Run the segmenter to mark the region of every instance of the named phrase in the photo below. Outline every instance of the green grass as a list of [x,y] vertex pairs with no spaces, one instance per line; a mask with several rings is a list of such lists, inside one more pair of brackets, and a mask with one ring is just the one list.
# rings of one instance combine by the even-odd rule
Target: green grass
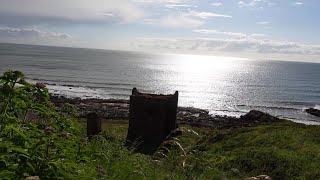
[[198,146],[198,149],[206,150],[204,151],[212,156],[207,160],[220,170],[229,172],[232,168],[239,176],[254,176],[260,174],[267,174],[275,179],[320,179],[320,126],[309,126],[286,121],[281,122],[268,125],[263,125],[256,127],[236,129],[231,131],[213,131],[207,135]]
[[[123,149],[126,153],[122,154],[123,159],[117,160],[117,164],[110,165],[123,170],[122,171],[128,170],[128,174],[135,172],[140,172],[130,177],[151,179],[213,179],[242,179],[246,177],[255,176],[263,174],[267,174],[274,179],[320,179],[320,126],[311,126],[285,121],[265,125],[261,125],[256,127],[242,128],[231,130],[212,130],[204,128],[185,126],[181,127],[184,129],[183,135],[175,139],[182,147],[186,154],[185,156],[180,149],[173,146],[166,158],[163,157],[142,155],[128,152]],[[128,120],[103,120],[103,135],[109,139],[110,146],[119,145],[125,139],[128,125]]]

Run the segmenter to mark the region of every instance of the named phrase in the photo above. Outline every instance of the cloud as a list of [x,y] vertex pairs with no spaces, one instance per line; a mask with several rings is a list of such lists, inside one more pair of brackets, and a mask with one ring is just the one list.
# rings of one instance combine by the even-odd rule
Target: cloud
[[182,7],[187,8],[193,7],[193,6],[185,4],[168,4],[164,6],[167,8],[178,8]]
[[293,5],[298,6],[304,5],[304,3],[302,2],[294,2]]
[[194,30],[192,31],[196,33],[207,34],[216,34],[225,35],[232,36],[240,38],[247,37],[247,35],[243,33],[231,32],[224,32],[211,29],[197,29],[199,30]]
[[55,32],[40,31],[40,30],[33,28],[16,28],[4,27],[0,27],[0,38],[41,38],[55,38],[64,39],[69,38],[72,36],[70,35],[65,33]]
[[142,3],[172,3],[174,4],[181,3],[184,1],[182,0],[133,0],[133,2]]
[[276,4],[272,2],[271,2],[268,0],[250,0],[248,1],[238,1],[237,3],[238,7],[242,8],[245,7],[249,7],[251,8],[259,6],[259,9],[263,9],[263,6],[273,6]]
[[240,1],[237,3],[240,7],[251,6],[249,7],[255,6],[259,3],[257,2],[261,2],[261,0],[253,0],[251,1],[247,3],[245,3],[244,1]]
[[233,54],[249,53],[258,54],[262,57],[273,55],[280,55],[293,56],[297,55],[306,56],[306,55],[313,56],[320,56],[320,45],[311,45],[298,43],[294,42],[284,41],[280,41],[265,39],[257,39],[250,37],[251,38],[235,39],[234,38],[228,39],[206,38],[175,38],[171,39],[161,38],[141,38],[137,39],[134,43],[135,47],[142,48],[154,48],[158,50],[164,50],[168,51],[172,50],[174,52],[180,51],[189,52],[206,52],[206,54],[219,53],[235,53]]
[[268,35],[257,33],[252,33],[254,34],[250,34],[249,36],[254,37],[266,37]]
[[[105,24],[145,22],[147,24],[157,25],[165,27],[195,27],[203,25],[205,23],[203,19],[218,18],[230,18],[233,16],[213,13],[211,12],[202,12],[192,11],[191,9],[197,6],[187,4],[185,0],[119,0],[115,1],[111,0],[93,0],[89,1],[85,0],[70,0],[66,1],[62,0],[28,0],[28,6],[22,6],[20,0],[0,0],[0,25],[20,28],[25,27],[45,25],[57,25],[68,26],[76,24],[97,25]],[[174,10],[166,13],[162,12],[168,9]],[[158,9],[159,2],[163,9]],[[143,21],[143,19],[150,19],[147,21]]]
[[212,29],[197,29],[199,30],[194,30],[192,31],[196,33],[207,34],[214,34],[230,36],[238,38],[242,38],[255,37],[264,37],[267,35],[255,33],[253,34],[248,34],[236,32],[225,32]]
[[209,12],[204,12],[190,11],[188,12],[181,12],[171,13],[167,15],[156,18],[148,18],[144,19],[144,23],[147,24],[159,26],[163,27],[180,28],[191,28],[200,26],[206,24],[205,19],[220,18],[232,18],[232,16],[221,14],[217,14]]
[[219,17],[224,18],[232,18],[232,16],[223,14],[219,14],[208,12],[204,12],[190,11],[190,15],[193,16],[198,17],[204,19],[213,18],[217,18]]
[[149,24],[163,27],[180,28],[190,28],[200,26],[204,24],[205,22],[201,20],[197,19],[196,19],[185,14],[173,14],[171,15],[165,16],[158,19],[146,19],[143,21],[147,24]]
[[174,12],[181,11],[185,12],[189,11],[193,8],[198,7],[196,6],[185,4],[166,4],[163,6],[167,9],[164,10],[169,11],[176,11]]
[[[119,0],[115,1],[111,0],[67,0],[69,1],[61,0],[29,0],[23,3],[19,0],[0,0],[0,24],[5,24],[9,26],[16,25],[27,25],[50,24],[75,24],[110,23],[120,22],[124,23],[133,22],[142,17],[144,13],[135,3],[127,0]],[[105,16],[108,14],[113,16]]]
[[216,7],[224,5],[220,2],[215,2],[217,3],[211,3],[212,6],[216,6]]
[[259,21],[261,22],[257,22],[255,23],[264,27],[262,28],[269,29],[273,28],[269,25],[272,23],[265,21]]
[[260,22],[256,22],[256,24],[261,25],[267,25],[271,23],[266,21],[262,21]]

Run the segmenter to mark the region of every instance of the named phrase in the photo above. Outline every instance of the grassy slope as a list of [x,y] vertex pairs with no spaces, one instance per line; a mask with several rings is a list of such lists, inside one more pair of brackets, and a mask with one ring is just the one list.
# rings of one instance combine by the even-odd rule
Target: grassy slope
[[[234,167],[240,175],[248,175],[267,174],[277,179],[289,179],[294,178],[320,179],[320,126],[309,126],[287,122],[283,122],[251,128],[243,128],[228,132],[218,132],[215,134],[210,136],[203,144],[209,147],[207,151],[214,156],[210,159],[223,169],[227,170]],[[218,160],[222,158],[222,162]]]
[[[158,158],[134,154],[129,154],[120,161],[118,161],[120,169],[131,165],[127,172],[133,171],[138,167],[142,171],[135,171],[146,174],[142,176],[132,176],[138,179],[143,177],[183,179],[187,178],[206,179],[214,178],[219,179],[236,179],[263,174],[267,174],[275,179],[320,179],[320,126],[310,126],[285,121],[256,127],[235,129],[230,131],[226,130],[211,130],[203,128],[197,128],[185,126],[183,135],[179,137],[176,141],[180,143],[186,154],[184,157],[181,148],[172,149],[167,158]],[[113,141],[121,141],[125,139],[127,128],[127,121],[108,121],[104,120],[103,126],[104,134]],[[199,134],[192,133],[191,129]],[[154,161],[156,159],[160,161]]]

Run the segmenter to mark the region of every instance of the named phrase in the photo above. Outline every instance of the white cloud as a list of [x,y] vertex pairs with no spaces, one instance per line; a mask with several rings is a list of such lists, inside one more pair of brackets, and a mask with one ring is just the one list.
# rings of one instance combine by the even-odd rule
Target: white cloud
[[295,2],[294,5],[296,6],[300,6],[305,4],[302,2]]
[[[55,23],[53,24],[63,23],[67,24],[74,23],[91,23],[126,22],[133,22],[140,18],[144,15],[144,11],[139,8],[136,4],[127,0],[119,0],[115,1],[111,0],[67,0],[69,1],[61,0],[29,0],[26,2],[22,2],[19,0],[0,0],[0,23],[5,24],[15,23],[24,25],[45,24]],[[104,16],[108,14],[113,16]]]
[[214,6],[218,7],[224,5],[220,2],[215,2],[217,3],[211,3],[212,6]]
[[111,13],[102,13],[101,15],[105,16],[114,17],[115,15]]
[[256,24],[263,25],[267,25],[271,23],[266,21],[262,21],[260,22],[256,22]]
[[167,52],[192,52],[194,53],[201,52],[201,54],[222,54],[235,55],[235,56],[243,54],[254,54],[264,58],[269,57],[277,57],[284,56],[293,58],[298,56],[307,58],[305,56],[315,57],[319,58],[320,54],[320,45],[311,45],[305,44],[286,41],[279,41],[267,39],[257,39],[250,37],[252,38],[234,39],[235,38],[228,39],[206,38],[175,38],[171,39],[165,38],[141,38],[137,39],[134,43],[135,47],[139,48],[163,50]]
[[254,37],[266,37],[268,35],[257,33],[252,33],[254,34],[250,34],[249,36]]
[[187,8],[185,7],[189,8],[187,7],[193,7],[193,6],[185,4],[168,4],[164,6],[167,8],[178,8],[182,7]]
[[157,18],[148,18],[144,19],[144,23],[158,26],[176,28],[188,28],[197,27],[205,24],[205,19],[218,18],[232,18],[232,16],[220,14],[217,14],[209,12],[202,12],[191,11],[187,12],[183,12],[173,13]]
[[264,37],[267,35],[263,34],[254,33],[252,34],[248,34],[237,32],[228,32],[220,31],[212,29],[197,29],[199,30],[194,30],[192,31],[196,33],[207,34],[214,34],[230,36],[238,38],[242,38],[259,37]]
[[241,7],[248,6],[253,7],[251,6],[255,6],[260,2],[262,2],[262,0],[252,0],[248,2],[247,3],[243,1],[239,1],[237,4]]
[[18,38],[22,37],[23,38],[43,38],[41,37],[48,38],[58,38],[62,39],[69,38],[72,36],[70,35],[65,33],[55,32],[40,31],[40,30],[33,28],[16,28],[4,27],[0,27],[0,38],[10,38],[8,37]]
[[146,19],[143,21],[147,24],[148,24],[165,27],[178,28],[190,28],[200,26],[204,24],[205,22],[201,20],[197,19],[196,19],[185,14],[173,14],[171,15],[165,16],[158,19]]
[[258,9],[263,9],[264,6],[273,6],[276,4],[268,0],[247,0],[245,1],[238,1],[237,4],[240,8],[247,7],[253,8],[259,6]]
[[219,14],[208,12],[203,12],[191,11],[190,14],[192,16],[198,17],[203,19],[214,18],[218,17],[227,18],[232,18],[232,16],[223,14]]
[[[0,0],[0,24],[13,27],[26,27],[44,25],[59,25],[82,24],[98,24],[121,23],[146,22],[148,24],[157,25],[167,27],[196,27],[204,24],[206,22],[202,19],[219,18],[230,18],[233,16],[213,13],[211,12],[202,12],[192,11],[191,9],[197,6],[187,4],[185,0],[119,0],[115,1],[111,0],[93,0],[89,1],[85,0],[70,0],[66,1],[62,0],[29,0],[27,6],[22,6],[20,0]],[[159,10],[154,11],[158,2],[164,8],[175,10],[165,13]],[[148,21],[141,21],[147,17]]]
[[177,12],[179,11],[183,12],[187,12],[191,10],[192,8],[196,8],[197,6],[185,4],[165,4],[164,7],[166,8],[165,11]]
[[236,37],[241,38],[247,37],[247,35],[243,33],[233,32],[224,32],[212,29],[197,29],[199,30],[194,30],[192,31],[196,33],[207,34],[216,34],[223,35],[232,36]]
[[144,3],[171,3],[175,4],[183,2],[183,0],[133,0],[133,2]]

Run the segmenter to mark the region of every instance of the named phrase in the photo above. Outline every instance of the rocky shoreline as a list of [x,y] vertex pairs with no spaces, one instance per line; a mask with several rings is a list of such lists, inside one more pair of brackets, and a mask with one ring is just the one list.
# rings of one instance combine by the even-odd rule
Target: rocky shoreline
[[[179,124],[186,124],[194,126],[207,127],[220,129],[223,128],[231,128],[244,127],[255,126],[261,124],[279,121],[279,119],[268,114],[258,111],[254,110],[243,116],[239,118],[228,116],[209,115],[209,111],[201,109],[190,107],[178,107],[177,112],[177,120]],[[63,96],[51,96],[51,100],[57,107],[61,107],[62,105],[66,103],[74,105],[77,109],[81,117],[86,117],[87,114],[91,112],[95,112],[101,117],[107,119],[128,119],[129,111],[129,100],[115,99],[93,99],[67,98]]]

